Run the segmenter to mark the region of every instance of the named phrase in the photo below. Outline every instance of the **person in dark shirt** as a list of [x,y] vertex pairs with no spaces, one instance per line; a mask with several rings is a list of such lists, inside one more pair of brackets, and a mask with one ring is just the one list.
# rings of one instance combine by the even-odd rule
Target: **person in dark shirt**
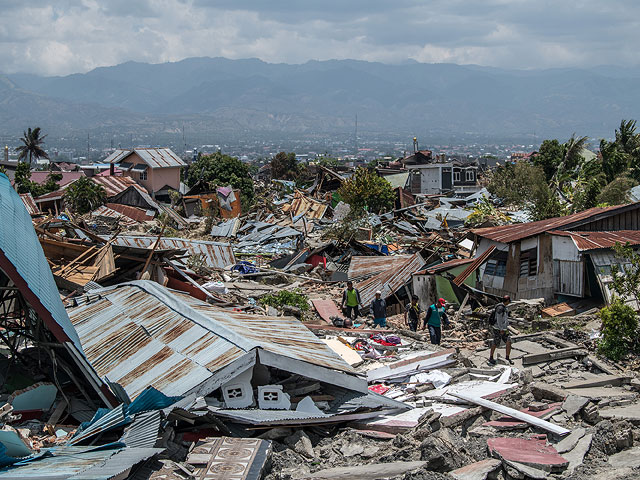
[[418,304],[418,296],[413,294],[412,298],[411,303],[406,305],[404,314],[405,322],[409,327],[410,331],[416,332],[418,327],[420,314],[421,312],[420,307]]
[[382,328],[386,328],[386,301],[381,297],[382,293],[379,289],[375,294],[375,297],[371,304],[371,313],[374,318],[374,329],[378,326]]

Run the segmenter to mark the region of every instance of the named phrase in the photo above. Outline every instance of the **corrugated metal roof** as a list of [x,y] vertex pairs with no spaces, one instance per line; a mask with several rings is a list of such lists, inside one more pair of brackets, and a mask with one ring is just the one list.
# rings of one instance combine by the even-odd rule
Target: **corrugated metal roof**
[[[10,271],[4,271],[16,285],[21,281],[25,282],[28,288],[50,315],[55,324],[52,324],[49,318],[43,317],[44,322],[61,343],[70,340],[82,352],[80,340],[64,308],[52,273],[33,226],[32,220],[20,197],[12,187],[8,178],[4,175],[0,174],[0,234],[0,252],[17,272],[20,278],[14,278]],[[21,292],[25,295],[29,292]]]
[[543,233],[552,230],[556,230],[586,223],[593,220],[592,217],[599,216],[605,217],[616,214],[620,210],[636,207],[640,207],[640,202],[636,203],[606,207],[595,207],[575,214],[527,223],[475,229],[471,231],[481,237],[503,243],[509,243]]
[[290,211],[293,217],[297,217],[303,214],[309,218],[316,219],[321,219],[326,212],[328,205],[312,198],[306,197],[303,193],[298,190],[296,190],[294,194],[294,200],[289,204],[282,205],[282,210],[286,212]]
[[548,233],[553,235],[566,236],[571,238],[579,251],[585,251],[597,249],[609,248],[613,247],[616,243],[626,244],[627,242],[632,245],[640,245],[640,231],[634,230],[624,230],[622,231],[592,232],[568,231],[552,231]]
[[496,248],[496,245],[491,245],[487,250],[473,260],[473,261],[466,269],[453,279],[453,283],[458,286],[462,285],[466,279],[486,261]]
[[393,188],[399,188],[397,187],[405,188],[410,174],[410,172],[402,172],[404,173],[399,173],[388,175],[381,176],[390,183]]
[[121,149],[117,150],[105,159],[105,163],[119,163],[130,155],[135,152],[149,167],[154,168],[181,167],[187,164],[176,154],[169,148],[136,148],[132,150]]
[[141,208],[127,205],[123,205],[114,203],[107,203],[106,206],[115,211],[121,213],[121,214],[138,222],[142,222],[149,221],[153,219],[155,215],[155,211],[151,210],[145,210]]
[[412,255],[391,255],[389,256],[352,256],[348,272],[348,278],[350,279],[367,277],[378,274],[378,273],[395,268],[405,263]]
[[19,195],[27,211],[31,215],[37,215],[41,213],[34,199],[30,193],[24,193]]
[[424,265],[424,259],[417,253],[407,259],[404,263],[394,266],[394,268],[384,271],[375,276],[361,282],[357,284],[363,306],[368,307],[371,303],[375,296],[375,292],[379,289],[382,293],[382,298],[387,298],[397,291],[404,285],[410,281],[413,273],[417,271]]
[[133,178],[126,176],[95,176],[90,179],[105,188],[108,198],[114,196],[132,186],[145,193],[148,193],[145,188],[137,183]]
[[210,235],[214,237],[235,237],[241,222],[240,221],[239,217],[236,217],[225,221],[213,226]]
[[256,348],[260,348],[282,356],[353,374],[353,369],[295,318],[255,316],[215,307],[192,297],[171,291],[151,281],[137,281],[100,290],[101,299],[69,310],[70,317],[77,330],[89,359],[100,376],[120,384],[132,400],[150,385],[166,395],[183,395],[197,388],[222,368]]
[[[164,249],[185,249],[191,255],[202,255],[208,266],[214,268],[225,268],[226,266],[235,264],[235,258],[231,244],[208,241],[193,240],[180,238],[162,237],[157,248]],[[145,248],[152,248],[158,237],[146,236],[118,236],[113,242],[113,244],[119,246]]]
[[91,217],[105,217],[114,219],[118,219],[120,224],[126,226],[130,227],[137,226],[138,222],[125,215],[124,215],[117,211],[104,205],[102,205],[92,212],[91,213]]
[[453,259],[430,267],[425,270],[420,271],[415,273],[416,275],[433,274],[440,273],[459,266],[469,264],[475,260],[472,258],[463,258],[461,259]]
[[80,171],[68,172],[62,172],[36,171],[32,171],[31,174],[30,180],[41,185],[45,184],[48,178],[51,173],[56,174],[60,174],[63,178],[57,182],[60,187],[64,186],[85,176],[84,172]]

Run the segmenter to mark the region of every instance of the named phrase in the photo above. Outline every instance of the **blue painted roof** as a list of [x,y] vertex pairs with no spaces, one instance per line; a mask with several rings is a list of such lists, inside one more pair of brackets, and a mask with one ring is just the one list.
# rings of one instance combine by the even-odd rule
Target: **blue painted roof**
[[83,352],[81,344],[75,329],[69,318],[63,305],[53,276],[33,226],[31,218],[17,192],[13,189],[7,176],[0,173],[0,249],[12,264],[33,293],[39,298],[40,302],[79,350]]

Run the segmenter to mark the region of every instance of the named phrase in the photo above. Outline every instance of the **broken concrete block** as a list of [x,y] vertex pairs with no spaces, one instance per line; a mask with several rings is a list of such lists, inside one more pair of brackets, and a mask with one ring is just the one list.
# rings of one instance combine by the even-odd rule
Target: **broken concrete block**
[[313,400],[310,396],[306,396],[297,404],[296,411],[301,412],[309,413],[314,415],[321,416],[325,415],[323,411],[319,408],[317,406]]
[[340,451],[344,457],[350,457],[362,454],[366,449],[360,444],[356,444],[349,442],[351,443],[347,443],[341,447]]
[[225,404],[226,404],[227,408],[234,409],[246,408],[254,405],[253,390],[251,385],[252,369],[248,369],[221,387]]
[[560,453],[564,453],[573,449],[581,438],[585,435],[586,431],[584,428],[580,427],[572,431],[572,433],[563,439],[555,445],[556,450]]
[[[195,467],[190,476],[197,479],[230,478],[237,476],[237,478],[262,478],[269,463],[272,449],[271,442],[259,439],[221,437],[213,439],[200,440],[186,460]],[[233,471],[233,476],[227,476]]]
[[304,431],[305,430],[297,430],[294,434],[288,437],[284,440],[287,445],[291,447],[294,451],[300,454],[309,458],[315,458],[315,453],[311,441]]
[[589,399],[581,396],[569,394],[563,403],[562,407],[569,416],[572,417],[581,411],[584,406],[589,403]]
[[299,477],[302,480],[373,480],[387,478],[392,478],[407,473],[419,470],[425,466],[426,462],[419,461],[403,462],[396,462],[362,465],[355,466],[339,467],[323,470],[314,473],[307,476]]
[[608,460],[608,464],[616,468],[636,468],[640,466],[640,447],[634,447],[634,448],[611,455]]
[[581,413],[582,417],[586,422],[590,424],[594,424],[598,422],[600,418],[598,407],[594,403],[590,402],[582,408]]
[[588,434],[581,438],[578,442],[576,446],[570,451],[563,454],[564,458],[568,460],[569,464],[567,468],[567,473],[570,474],[575,470],[575,468],[582,464],[584,458],[590,447],[592,442],[593,436],[592,434]]
[[268,430],[264,433],[258,436],[257,438],[268,440],[276,440],[284,438],[289,436],[293,433],[292,429],[284,427],[276,427]]
[[501,461],[496,459],[486,459],[481,461],[470,464],[455,470],[449,473],[455,480],[485,480],[489,474],[501,466]]
[[628,405],[604,408],[599,411],[600,417],[607,419],[618,418],[636,422],[640,420],[640,404],[631,404],[633,405]]
[[528,439],[520,438],[501,437],[488,439],[487,444],[491,455],[506,461],[510,461],[522,463],[529,466],[549,472],[555,472],[560,471],[567,467],[569,462],[564,458],[560,456],[553,446],[547,444],[546,435],[537,435]]
[[532,412],[537,412],[545,410],[549,408],[549,404],[546,402],[533,402],[529,404],[529,410]]
[[258,386],[258,404],[260,409],[266,409],[289,410],[291,406],[290,395],[284,392],[283,391],[283,385],[265,385],[263,386]]
[[550,400],[556,402],[562,402],[566,398],[567,394],[560,389],[542,382],[534,382],[531,386],[531,390],[536,400],[540,401],[543,400]]
[[503,463],[507,472],[510,477],[525,480],[523,479],[546,480],[549,474],[547,471],[530,466],[523,463],[512,461],[504,461]]

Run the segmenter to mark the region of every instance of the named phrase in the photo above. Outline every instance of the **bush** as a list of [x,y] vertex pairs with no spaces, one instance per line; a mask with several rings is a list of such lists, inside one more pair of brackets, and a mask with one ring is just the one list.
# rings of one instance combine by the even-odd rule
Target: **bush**
[[293,291],[282,290],[275,294],[270,294],[263,296],[260,300],[261,304],[278,308],[287,305],[299,308],[300,310],[304,312],[309,310],[310,306],[306,296],[297,289]]
[[338,193],[345,203],[348,203],[354,211],[358,211],[367,210],[373,213],[378,213],[387,211],[393,208],[395,199],[395,194],[393,188],[389,182],[376,174],[374,170],[358,167],[355,172],[349,179],[345,180],[339,188]]
[[600,310],[599,315],[602,322],[601,331],[602,337],[598,345],[598,351],[610,359],[616,361],[637,350],[637,335],[638,321],[636,313],[632,307],[624,303],[621,299],[616,297],[611,305]]

